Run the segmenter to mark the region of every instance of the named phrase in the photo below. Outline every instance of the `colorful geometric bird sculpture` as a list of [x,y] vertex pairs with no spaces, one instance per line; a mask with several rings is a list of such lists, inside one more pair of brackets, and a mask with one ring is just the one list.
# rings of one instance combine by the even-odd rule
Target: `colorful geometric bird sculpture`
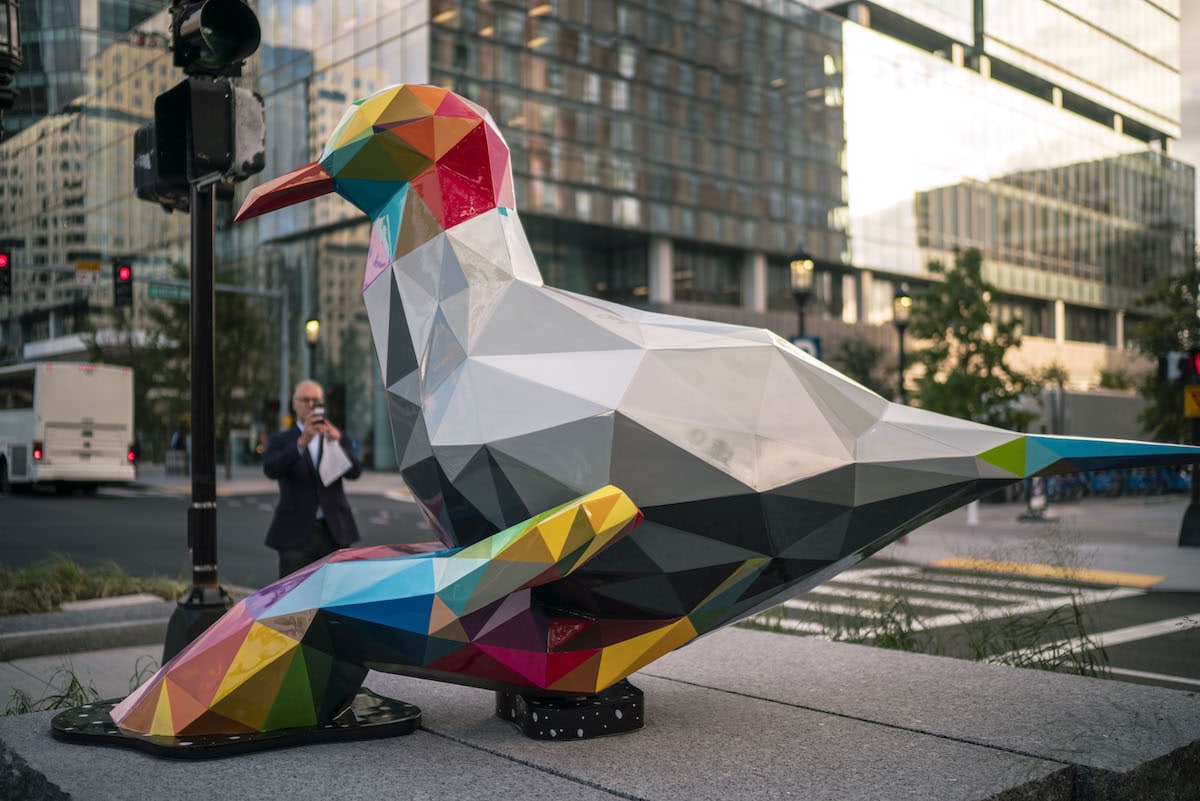
[[[351,106],[318,161],[258,186],[243,205],[240,220],[334,191],[374,220],[363,291],[389,407],[400,472],[446,547],[465,550],[400,558],[391,550],[335,556],[250,598],[228,625],[196,642],[124,705],[117,723],[131,731],[182,731],[180,725],[269,727],[323,718],[366,666],[527,693],[599,692],[669,649],[811,588],[934,517],[1023,478],[1059,472],[1194,461],[1200,449],[1158,444],[1022,435],[890,403],[767,331],[651,313],[544,286],[516,212],[511,161],[502,136],[486,110],[443,88],[408,85],[381,90]],[[497,536],[507,543],[515,524],[610,485],[620,488],[646,518],[565,567],[542,559],[490,586],[479,606],[448,603],[430,565],[469,561],[483,572]],[[239,683],[275,689],[243,715],[221,693]],[[346,681],[328,679],[337,669],[349,671]]]

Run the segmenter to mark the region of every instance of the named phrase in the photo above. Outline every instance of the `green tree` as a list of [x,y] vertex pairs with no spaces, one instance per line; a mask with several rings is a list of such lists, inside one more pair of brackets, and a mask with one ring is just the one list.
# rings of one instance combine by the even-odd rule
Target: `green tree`
[[1127,369],[1118,367],[1112,368],[1101,368],[1099,371],[1099,387],[1103,389],[1118,390],[1127,390],[1134,389],[1137,383],[1134,377]]
[[916,383],[916,403],[924,408],[957,417],[1019,430],[1029,422],[1030,414],[1016,408],[1016,401],[1029,382],[1027,377],[1006,363],[1005,358],[1010,349],[1020,345],[1019,319],[1000,322],[993,319],[991,300],[994,288],[982,278],[982,256],[978,250],[971,249],[957,254],[954,267],[948,270],[939,260],[929,263],[931,273],[945,276],[945,280],[932,283],[915,294],[913,319],[909,329],[914,340],[928,343],[912,353],[911,362],[924,368]]
[[[1200,347],[1200,321],[1197,316],[1200,305],[1200,269],[1194,261],[1188,268],[1176,274],[1164,275],[1142,295],[1134,301],[1133,307],[1151,312],[1152,316],[1130,326],[1131,338],[1140,352],[1153,360],[1172,352],[1185,352],[1194,347]],[[1153,370],[1139,382],[1139,391],[1148,402],[1139,419],[1146,431],[1160,441],[1173,442],[1186,441],[1190,435],[1190,422],[1183,415],[1183,391],[1177,382],[1160,379]]]
[[[264,301],[238,293],[216,292],[214,313],[215,319],[215,422],[218,446],[224,443],[226,477],[231,476],[232,456],[228,443],[233,429],[247,424],[260,415],[263,399],[275,391],[274,375],[270,367],[268,344],[273,340],[266,329],[266,316],[260,306]],[[144,343],[138,347],[128,346],[128,356],[135,371],[135,387],[139,403],[147,406],[147,414],[162,421],[169,431],[176,421],[190,418],[190,303],[162,303],[149,306],[144,315],[147,325]],[[217,267],[216,283],[235,284],[237,278],[228,270]],[[185,279],[188,275],[186,267],[177,265],[172,268],[176,278]]]
[[[880,367],[885,364],[885,350],[862,337],[856,335],[842,341],[829,361],[832,366],[869,389],[890,399],[896,386],[894,379],[880,378],[880,372],[887,372]],[[893,372],[895,372],[896,362],[894,357],[892,362]]]

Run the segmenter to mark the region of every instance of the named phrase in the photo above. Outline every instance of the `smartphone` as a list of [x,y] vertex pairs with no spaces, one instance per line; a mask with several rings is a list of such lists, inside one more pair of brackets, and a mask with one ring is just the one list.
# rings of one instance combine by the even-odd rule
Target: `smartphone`
[[310,415],[308,421],[309,424],[319,424],[324,422],[325,418],[325,406],[315,406]]

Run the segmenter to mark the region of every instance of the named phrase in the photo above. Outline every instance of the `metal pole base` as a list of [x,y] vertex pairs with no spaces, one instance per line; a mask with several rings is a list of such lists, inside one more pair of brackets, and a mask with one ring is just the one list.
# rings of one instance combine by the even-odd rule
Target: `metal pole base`
[[512,723],[528,738],[540,740],[578,740],[639,730],[644,726],[644,697],[642,692],[625,679],[598,694],[575,698],[565,698],[518,694],[500,691],[496,692],[496,717]]
[[1178,544],[1179,547],[1200,547],[1200,504],[1192,501],[1187,508],[1182,522]]
[[232,600],[221,586],[193,586],[185,595],[181,596],[169,621],[164,645],[163,664],[171,659],[224,615],[233,604]]

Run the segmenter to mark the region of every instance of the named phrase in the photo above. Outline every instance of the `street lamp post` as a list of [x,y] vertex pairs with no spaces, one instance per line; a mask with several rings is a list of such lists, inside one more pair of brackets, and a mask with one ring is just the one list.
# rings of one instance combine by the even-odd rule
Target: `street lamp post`
[[905,361],[904,338],[905,331],[911,320],[912,307],[913,301],[907,285],[902,283],[898,287],[893,299],[893,322],[898,332],[899,352],[899,365],[897,401],[902,404],[906,404],[905,377]]
[[811,295],[814,281],[814,261],[808,253],[801,249],[795,255],[789,264],[791,289],[796,303],[798,319],[798,337],[805,337],[805,307]]
[[3,136],[3,111],[12,108],[16,92],[10,85],[16,73],[23,64],[20,42],[19,0],[0,0],[0,136]]
[[316,373],[316,360],[315,356],[320,332],[320,321],[315,318],[311,318],[306,321],[304,326],[305,336],[305,340],[309,353],[308,377],[314,380]]

